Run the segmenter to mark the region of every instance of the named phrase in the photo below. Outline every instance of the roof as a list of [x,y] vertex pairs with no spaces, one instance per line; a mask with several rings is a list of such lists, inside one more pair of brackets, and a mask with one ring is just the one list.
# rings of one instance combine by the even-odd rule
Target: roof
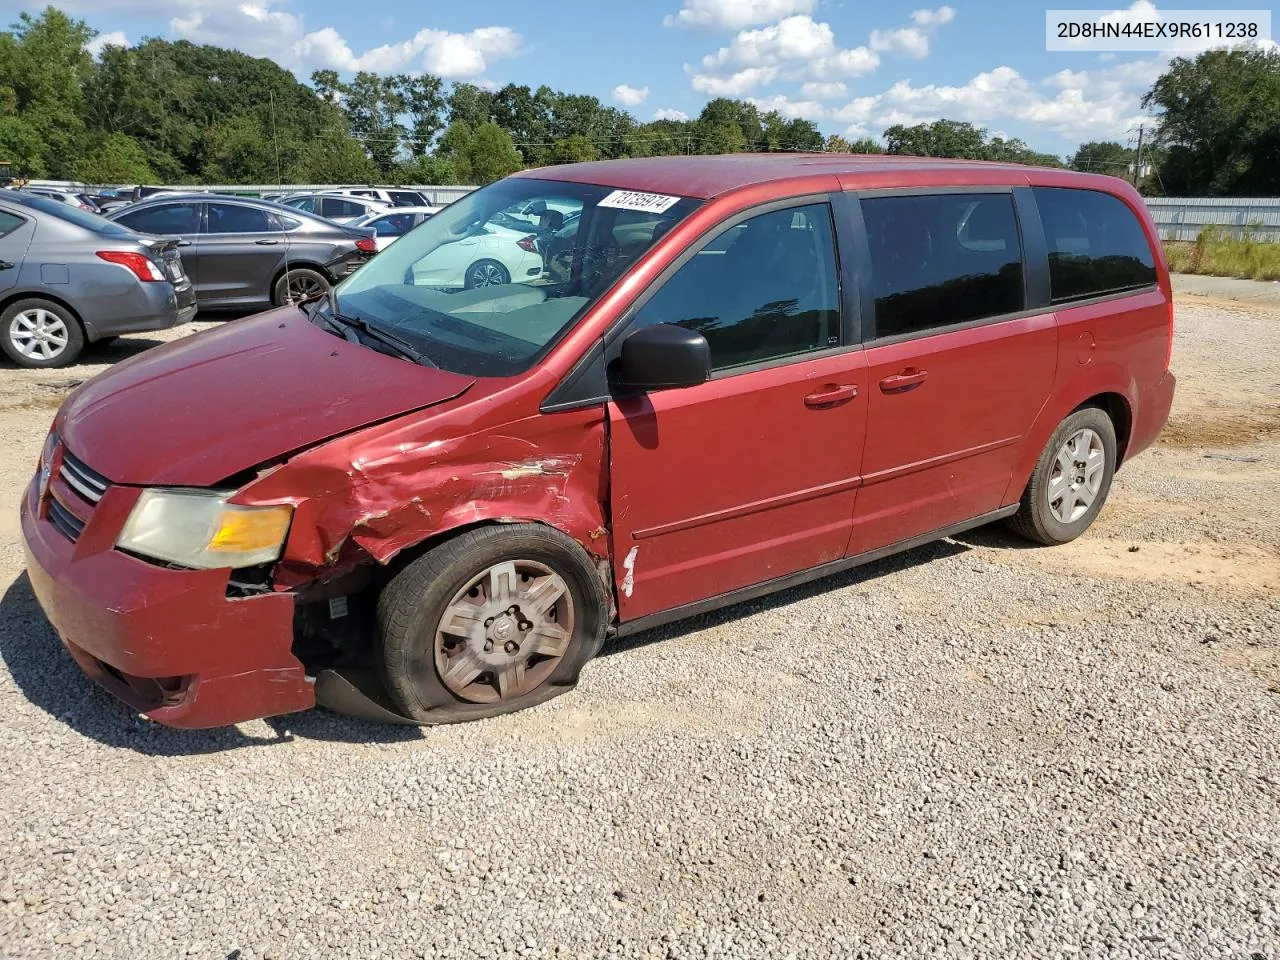
[[706,199],[755,184],[808,176],[874,174],[909,177],[913,180],[946,173],[981,172],[981,180],[989,182],[993,171],[1006,171],[1021,180],[1029,173],[1044,174],[1050,171],[1059,176],[1095,179],[1092,175],[1012,163],[894,155],[805,153],[755,153],[741,154],[654,157],[591,162],[530,169],[517,173],[519,177],[582,182],[621,189],[655,192]]

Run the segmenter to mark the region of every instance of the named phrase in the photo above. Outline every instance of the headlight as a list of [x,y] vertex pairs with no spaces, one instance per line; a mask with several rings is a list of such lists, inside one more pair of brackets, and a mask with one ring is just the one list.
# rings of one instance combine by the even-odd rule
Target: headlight
[[141,494],[116,542],[118,547],[152,558],[199,569],[242,568],[273,561],[279,557],[294,509],[287,505],[252,507],[227,504],[230,493],[198,490],[148,489]]

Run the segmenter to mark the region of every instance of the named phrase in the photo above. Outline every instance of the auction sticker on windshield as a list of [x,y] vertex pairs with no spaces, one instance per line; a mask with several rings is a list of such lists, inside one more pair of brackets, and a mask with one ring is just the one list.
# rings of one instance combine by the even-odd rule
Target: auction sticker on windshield
[[648,213],[661,214],[680,201],[680,197],[622,190],[615,190],[599,201],[598,207],[616,208]]

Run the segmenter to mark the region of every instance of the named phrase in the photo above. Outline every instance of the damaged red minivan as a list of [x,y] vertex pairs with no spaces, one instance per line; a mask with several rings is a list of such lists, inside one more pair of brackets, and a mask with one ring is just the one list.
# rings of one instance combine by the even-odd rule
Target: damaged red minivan
[[999,519],[1040,544],[1078,537],[1101,510],[1117,467],[1153,442],[1171,409],[1172,297],[1156,233],[1139,195],[1120,179],[1020,166],[896,157],[754,155],[623,160],[528,171],[468,194],[388,249],[322,299],[273,311],[146,352],[79,387],[58,412],[21,511],[31,585],[58,634],[84,670],[135,709],[174,727],[210,727],[322,705],[382,720],[445,722],[498,714],[540,702],[571,687],[605,639],[798,583]]

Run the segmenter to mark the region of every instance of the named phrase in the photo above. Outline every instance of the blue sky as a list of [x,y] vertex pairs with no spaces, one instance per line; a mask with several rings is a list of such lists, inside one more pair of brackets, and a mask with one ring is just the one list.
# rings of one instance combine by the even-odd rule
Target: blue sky
[[[89,22],[105,41],[133,43],[148,35],[213,43],[273,58],[305,79],[316,68],[422,71],[493,86],[513,82],[592,94],[647,121],[658,115],[694,115],[715,94],[752,98],[763,108],[813,119],[825,133],[877,136],[887,125],[950,118],[970,121],[1048,152],[1067,154],[1083,139],[1130,140],[1142,116],[1140,98],[1169,60],[1164,54],[1045,53],[1044,5],[996,0],[867,4],[846,0],[563,0],[553,3],[507,0],[464,3],[453,0],[202,0],[65,0],[57,6]],[[12,15],[33,5],[0,0],[0,11]],[[1148,0],[1137,0],[1132,9],[1155,11]],[[1101,7],[1058,0],[1052,6]],[[1216,6],[1206,0],[1195,0],[1200,9]]]

